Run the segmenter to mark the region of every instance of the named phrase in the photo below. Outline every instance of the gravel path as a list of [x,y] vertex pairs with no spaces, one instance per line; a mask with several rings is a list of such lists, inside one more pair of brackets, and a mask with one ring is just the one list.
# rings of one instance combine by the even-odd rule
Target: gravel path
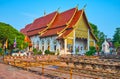
[[32,73],[24,70],[20,69],[7,65],[0,63],[0,79],[52,79],[48,77],[46,77]]

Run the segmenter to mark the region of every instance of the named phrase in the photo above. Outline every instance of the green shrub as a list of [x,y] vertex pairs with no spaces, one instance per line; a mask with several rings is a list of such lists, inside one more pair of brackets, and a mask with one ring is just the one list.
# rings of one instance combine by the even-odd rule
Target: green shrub
[[75,50],[76,52],[74,53],[78,54],[79,52],[79,48],[76,48]]
[[37,49],[35,48],[33,48],[34,55],[37,55]]
[[37,53],[38,55],[42,54],[42,51],[40,49]]
[[3,55],[4,52],[2,48],[0,48],[0,55]]
[[0,48],[0,52],[2,52],[2,48]]
[[55,55],[55,52],[49,51],[50,50],[45,50],[45,54]]
[[42,51],[41,50],[37,50],[36,48],[33,49],[34,55],[38,55],[42,54]]
[[89,51],[86,52],[85,55],[90,56],[94,55],[96,51],[95,47],[91,46]]
[[49,50],[45,50],[45,54],[50,54],[50,51]]
[[55,52],[51,52],[50,50],[50,55],[55,55]]

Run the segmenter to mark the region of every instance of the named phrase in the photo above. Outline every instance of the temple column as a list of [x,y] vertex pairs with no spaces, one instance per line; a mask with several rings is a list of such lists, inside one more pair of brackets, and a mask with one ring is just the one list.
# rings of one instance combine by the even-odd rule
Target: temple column
[[89,45],[90,47],[89,43],[90,41],[89,35],[90,37],[89,30],[88,28],[88,35],[87,44],[88,52],[89,50]]
[[67,50],[67,39],[64,39],[64,54],[66,54]]
[[73,30],[73,54],[75,54],[75,38],[76,40],[75,35],[75,30]]

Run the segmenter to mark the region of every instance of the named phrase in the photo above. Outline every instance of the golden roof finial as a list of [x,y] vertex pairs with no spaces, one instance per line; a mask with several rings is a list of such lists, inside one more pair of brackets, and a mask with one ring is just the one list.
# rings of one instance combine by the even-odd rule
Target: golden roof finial
[[86,8],[87,4],[86,3],[83,7],[83,10]]
[[79,6],[79,5],[78,3],[76,6],[77,10]]
[[57,13],[60,9],[60,6],[57,10]]
[[44,17],[46,15],[46,11],[44,9]]

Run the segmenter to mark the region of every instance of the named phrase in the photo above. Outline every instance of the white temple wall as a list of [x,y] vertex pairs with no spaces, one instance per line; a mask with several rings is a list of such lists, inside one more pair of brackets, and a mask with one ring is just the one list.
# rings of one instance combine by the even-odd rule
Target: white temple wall
[[[48,50],[48,40],[49,42],[49,50],[53,52],[57,52],[56,51],[59,47],[59,43],[56,39],[56,36],[51,36],[53,37],[49,37],[41,38],[40,40],[41,44],[40,42],[40,50],[42,50],[42,41],[44,41],[44,51],[47,50]],[[55,49],[56,49],[56,50],[55,51]]]
[[33,48],[36,48],[38,43],[39,46],[40,38],[39,40],[39,35],[36,36],[33,36],[29,38],[31,39],[33,46]]
[[[43,38],[39,38],[39,36],[34,36],[30,37],[31,40],[34,48],[38,47],[37,46],[38,41],[39,43],[39,50],[41,50],[41,52],[43,48],[43,51],[47,50],[48,50],[48,40],[49,42],[49,50],[53,52],[61,52],[61,50],[62,46],[61,48],[62,43],[60,46],[60,43],[57,39],[56,41],[57,36],[47,37]],[[84,40],[86,39],[82,39],[78,38],[75,40],[75,51],[77,47],[79,50],[77,53],[78,54],[84,54],[85,52],[86,47],[87,45],[87,41]],[[44,41],[44,44],[41,42]],[[34,44],[33,45],[33,43],[34,43]],[[63,47],[63,49],[64,49],[64,48]]]

